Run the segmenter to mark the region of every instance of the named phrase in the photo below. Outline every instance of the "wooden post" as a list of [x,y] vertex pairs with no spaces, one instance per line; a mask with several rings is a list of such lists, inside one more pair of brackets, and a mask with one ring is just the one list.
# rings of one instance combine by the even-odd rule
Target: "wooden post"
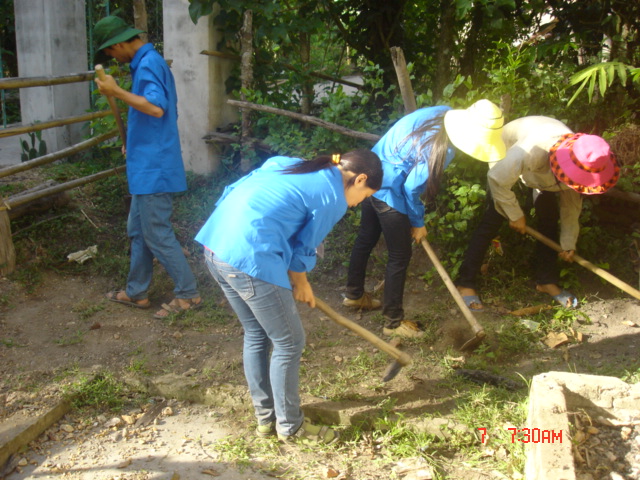
[[15,249],[12,238],[10,222],[9,216],[7,210],[0,210],[0,275],[7,275],[12,273],[15,269]]
[[[252,32],[252,11],[247,9],[244,13],[244,20],[240,35],[241,43],[241,83],[243,90],[241,94],[241,100],[246,101],[245,89],[251,89],[253,82],[253,52],[252,41],[253,37]],[[251,143],[249,139],[252,135],[251,116],[251,111],[244,108],[241,112],[241,146],[244,147]],[[243,150],[241,150],[241,171],[248,172],[251,166],[250,159],[245,155]]]
[[411,83],[410,77],[402,49],[399,47],[391,47],[390,50],[393,63],[395,68],[404,105],[406,114],[413,112],[417,109],[417,105]]

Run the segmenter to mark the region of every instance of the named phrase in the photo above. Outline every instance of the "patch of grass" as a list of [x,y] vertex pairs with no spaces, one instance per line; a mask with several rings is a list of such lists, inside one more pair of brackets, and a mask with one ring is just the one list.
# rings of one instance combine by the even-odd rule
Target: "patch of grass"
[[219,305],[215,295],[206,295],[202,295],[203,306],[196,310],[189,310],[180,313],[168,315],[164,320],[169,326],[187,328],[197,331],[204,331],[204,329],[213,325],[223,326],[228,324],[231,316],[227,310]]
[[29,265],[24,265],[16,270],[10,277],[23,287],[28,293],[32,293],[38,285],[40,285],[43,279],[42,271],[38,265],[33,264]]
[[371,372],[379,370],[381,375],[385,364],[389,362],[388,355],[379,351],[374,353],[370,350],[361,350],[355,356],[344,357],[338,369],[334,363],[323,361],[323,365],[308,372],[303,362],[301,372],[304,377],[311,374],[314,376],[308,382],[304,381],[300,383],[307,393],[319,397],[329,399],[333,401],[344,400],[351,400],[361,398],[361,394],[356,392],[354,388],[363,384],[371,385]]
[[517,320],[510,319],[501,324],[496,332],[496,336],[498,344],[498,356],[508,358],[520,354],[526,354],[537,348],[538,335]]
[[95,314],[105,309],[105,305],[103,303],[99,304],[95,304],[87,301],[83,299],[71,307],[71,311],[78,313],[80,319],[85,320],[89,318]]
[[102,373],[92,378],[84,377],[68,386],[64,390],[66,396],[71,399],[72,403],[75,408],[106,408],[115,411],[119,411],[124,404],[124,395],[126,391],[124,384],[115,379],[111,373]]
[[129,363],[127,370],[134,373],[138,373],[146,375],[150,374],[151,372],[146,365],[147,361],[146,357],[142,356],[141,358],[132,358]]
[[[470,444],[451,444],[450,446],[457,449],[472,461],[480,461],[491,464],[492,468],[504,474],[510,474],[524,471],[525,453],[524,444],[520,442],[512,442],[512,432],[508,428],[522,429],[526,426],[527,408],[527,392],[513,392],[500,388],[485,386],[465,390],[458,400],[458,404],[454,412],[454,418],[466,425],[472,432],[479,432],[480,427],[487,430],[484,444],[478,434],[478,441]],[[486,456],[487,448],[500,453],[492,456]]]
[[25,345],[20,344],[11,338],[4,338],[0,340],[0,341],[5,347],[9,348],[24,347]]
[[77,344],[81,343],[83,339],[86,332],[82,330],[77,330],[74,334],[68,337],[65,337],[55,340],[55,343],[61,346],[68,346]]

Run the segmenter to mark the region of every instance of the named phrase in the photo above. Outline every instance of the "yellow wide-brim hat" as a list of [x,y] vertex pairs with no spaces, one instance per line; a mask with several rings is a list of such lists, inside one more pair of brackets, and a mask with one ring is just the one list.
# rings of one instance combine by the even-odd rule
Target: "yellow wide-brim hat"
[[452,144],[461,151],[474,158],[484,162],[495,162],[505,157],[506,147],[502,138],[502,128],[504,124],[504,117],[500,108],[489,100],[483,99],[476,102],[466,109],[455,109],[447,111],[444,118],[444,124],[446,132]]

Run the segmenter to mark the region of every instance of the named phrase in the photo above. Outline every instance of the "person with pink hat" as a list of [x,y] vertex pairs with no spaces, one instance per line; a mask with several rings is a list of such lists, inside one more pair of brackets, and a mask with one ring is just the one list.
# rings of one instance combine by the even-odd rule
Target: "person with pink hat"
[[[614,155],[606,141],[599,136],[573,132],[563,123],[552,118],[541,116],[528,116],[513,121],[504,126],[502,136],[507,148],[506,156],[491,167],[488,173],[487,209],[471,240],[455,283],[466,303],[473,310],[482,310],[483,306],[477,294],[477,279],[486,251],[506,218],[513,229],[524,235],[526,224],[525,216],[512,188],[519,180],[533,191],[538,230],[544,235],[554,240],[558,240],[564,251],[557,255],[565,261],[572,261],[579,232],[579,217],[582,206],[582,195],[602,194],[615,185],[621,173]],[[548,294],[566,308],[575,308],[578,304],[577,297],[559,287],[559,271],[555,251],[536,241],[535,262],[535,278],[537,290]]]

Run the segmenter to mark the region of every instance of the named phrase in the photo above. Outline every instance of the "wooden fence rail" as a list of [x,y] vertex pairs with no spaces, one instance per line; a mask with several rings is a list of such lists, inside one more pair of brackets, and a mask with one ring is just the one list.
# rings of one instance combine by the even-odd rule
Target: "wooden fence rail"
[[18,164],[5,167],[0,169],[0,178],[6,177],[39,166],[44,165],[75,154],[88,149],[118,135],[118,129],[114,130],[78,143],[64,149]]
[[[0,275],[11,274],[15,269],[15,248],[13,243],[8,210],[34,201],[45,197],[49,197],[74,188],[123,172],[127,166],[122,165],[111,169],[60,184],[21,193],[6,199],[0,198]],[[0,178],[37,167],[69,156],[93,147],[117,135],[118,130],[114,130],[84,141],[53,153],[47,154],[30,161],[0,169]],[[94,71],[58,76],[17,78],[10,78],[0,79],[0,90],[14,88],[23,88],[56,85],[78,82],[91,81],[94,76]],[[100,111],[37,123],[30,125],[0,129],[0,138],[27,133],[70,124],[89,121],[110,115],[111,111]]]
[[66,75],[56,76],[19,77],[9,77],[0,79],[0,90],[5,89],[11,89],[44,86],[48,86],[89,81],[94,78],[95,72],[93,71],[88,71],[84,72],[76,73]]
[[71,124],[90,121],[99,118],[105,117],[110,115],[111,111],[100,111],[89,113],[48,121],[35,123],[30,125],[0,129],[0,138],[23,134]]

